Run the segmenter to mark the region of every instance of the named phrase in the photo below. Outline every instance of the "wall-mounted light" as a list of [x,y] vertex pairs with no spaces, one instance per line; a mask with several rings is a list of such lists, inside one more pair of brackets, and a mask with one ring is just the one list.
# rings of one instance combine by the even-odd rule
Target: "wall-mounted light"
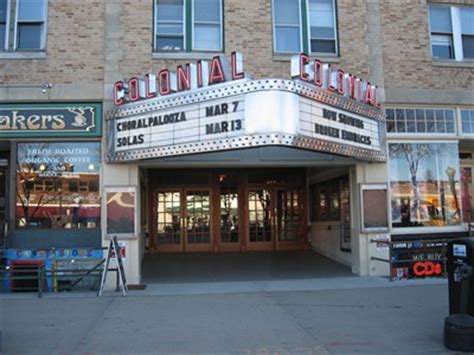
[[40,84],[0,84],[0,88],[40,88],[43,93],[45,93],[49,90],[54,86],[51,82],[46,81]]
[[53,84],[49,82],[45,82],[41,84],[41,88],[43,93],[45,93],[53,87]]

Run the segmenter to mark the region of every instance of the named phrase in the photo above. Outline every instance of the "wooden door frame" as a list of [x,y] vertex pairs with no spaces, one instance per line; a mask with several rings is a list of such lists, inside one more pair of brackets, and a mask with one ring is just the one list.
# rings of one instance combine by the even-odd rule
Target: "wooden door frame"
[[[238,174],[236,170],[223,170],[225,169],[214,172],[212,178],[213,202],[214,210],[213,217],[214,221],[213,225],[214,231],[214,252],[239,252],[244,250],[243,245],[243,241],[245,237],[244,220],[245,214],[242,213],[243,205],[243,195],[242,188],[245,184],[245,174]],[[219,175],[227,173],[237,175],[238,179],[237,191],[238,205],[237,209],[239,225],[239,241],[235,243],[229,242],[222,242],[220,225],[221,221],[220,208],[220,190]]]
[[[182,221],[181,226],[182,229],[183,251],[185,253],[202,252],[210,252],[214,251],[214,245],[213,220],[212,222],[213,214],[213,199],[212,186],[205,187],[201,187],[197,188],[193,187],[182,187],[183,194],[182,199],[182,204],[185,206],[182,209]],[[188,238],[186,220],[187,222],[187,202],[186,197],[188,191],[207,191],[209,194],[209,215],[211,219],[209,222],[209,235],[210,241],[206,244],[190,244],[187,240]]]
[[[273,186],[268,186],[264,184],[249,184],[247,183],[245,187],[245,198],[244,200],[246,216],[245,214],[246,224],[246,231],[245,235],[246,251],[276,251],[275,229],[274,210],[273,201],[274,195],[273,190]],[[248,205],[249,201],[248,199],[250,190],[256,190],[259,189],[264,189],[269,191],[270,195],[270,203],[271,201],[270,212],[271,236],[272,237],[271,241],[267,242],[250,242],[250,233],[249,229],[250,225],[249,220],[249,210]]]
[[[175,188],[167,187],[162,188],[160,187],[152,190],[150,194],[152,205],[153,207],[149,209],[150,211],[150,224],[151,228],[150,233],[152,244],[151,242],[153,252],[162,253],[180,253],[184,252],[183,225],[182,221],[183,217],[182,200],[183,192],[181,188],[173,187]],[[157,225],[157,219],[158,215],[157,206],[157,197],[160,192],[172,193],[176,192],[180,193],[180,211],[179,215],[180,221],[180,244],[158,244]]]
[[274,209],[275,219],[275,227],[276,250],[303,250],[305,247],[305,236],[307,236],[307,219],[306,196],[307,191],[306,186],[290,185],[278,185],[274,187],[275,201],[276,199],[278,190],[283,191],[296,190],[298,195],[298,204],[300,216],[300,224],[297,233],[297,239],[289,241],[279,241],[279,233],[277,219],[278,214],[276,205]]

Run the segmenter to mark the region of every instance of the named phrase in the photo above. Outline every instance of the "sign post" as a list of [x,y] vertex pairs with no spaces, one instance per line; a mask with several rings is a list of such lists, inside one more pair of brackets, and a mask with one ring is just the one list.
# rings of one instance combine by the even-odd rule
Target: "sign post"
[[115,257],[117,264],[117,271],[119,275],[119,283],[122,290],[123,295],[126,296],[128,289],[126,278],[124,270],[122,257],[120,252],[120,248],[116,236],[112,236],[110,240],[109,245],[107,249],[107,253],[102,274],[100,285],[98,292],[98,297],[100,297],[102,293],[106,280],[107,274],[109,270],[110,260],[111,258]]

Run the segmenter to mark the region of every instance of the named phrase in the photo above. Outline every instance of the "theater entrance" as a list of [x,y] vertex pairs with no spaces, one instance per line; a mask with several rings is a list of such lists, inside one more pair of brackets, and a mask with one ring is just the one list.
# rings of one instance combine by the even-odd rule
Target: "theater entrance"
[[291,250],[304,250],[307,246],[307,226],[305,200],[305,174],[303,169],[260,169],[224,170],[211,169],[207,170],[153,170],[149,171],[151,209],[150,214],[151,227],[149,244],[152,252],[225,252]]

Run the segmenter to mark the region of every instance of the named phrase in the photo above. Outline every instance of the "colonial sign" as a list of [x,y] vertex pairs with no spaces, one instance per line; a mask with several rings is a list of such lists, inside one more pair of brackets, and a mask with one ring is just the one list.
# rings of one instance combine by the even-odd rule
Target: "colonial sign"
[[134,102],[159,96],[166,96],[176,92],[188,91],[232,80],[238,80],[244,78],[242,54],[234,51],[231,55],[230,65],[226,58],[222,55],[215,56],[209,64],[209,62],[200,60],[195,63],[189,63],[185,65],[179,65],[174,72],[167,69],[162,69],[157,75],[153,74],[147,74],[143,80],[135,77],[128,80],[128,82],[119,81],[115,83],[113,91],[113,97],[116,105],[120,105],[130,102]]
[[9,138],[34,137],[71,137],[76,136],[81,137],[88,136],[97,137],[101,136],[101,104],[89,103],[79,104],[76,103],[72,104],[0,104],[0,137]]
[[346,73],[341,69],[334,70],[330,64],[326,64],[317,59],[310,61],[310,57],[304,53],[299,54],[301,55],[293,56],[291,60],[291,74],[292,78],[297,78],[305,82],[311,83],[317,87],[329,90],[329,91],[375,107],[380,108],[378,89],[377,85],[373,85],[369,82],[358,77],[350,73]]
[[[224,57],[219,56],[214,58],[208,71],[202,62],[177,68],[177,77],[167,71],[160,71],[157,82],[152,74],[142,80],[131,78],[128,83],[118,82],[113,92],[118,108],[107,114],[109,161],[125,161],[269,145],[282,145],[343,155],[365,160],[384,161],[386,157],[384,146],[385,132],[385,118],[376,98],[376,88],[356,78],[357,88],[351,87],[351,77],[344,82],[331,81],[332,74],[323,64],[320,75],[326,75],[326,79],[320,77],[315,85],[304,60],[298,59],[303,68],[297,80],[268,79],[252,80],[245,78],[239,53],[232,53],[230,66],[226,66]],[[332,90],[334,84],[337,90]]]

